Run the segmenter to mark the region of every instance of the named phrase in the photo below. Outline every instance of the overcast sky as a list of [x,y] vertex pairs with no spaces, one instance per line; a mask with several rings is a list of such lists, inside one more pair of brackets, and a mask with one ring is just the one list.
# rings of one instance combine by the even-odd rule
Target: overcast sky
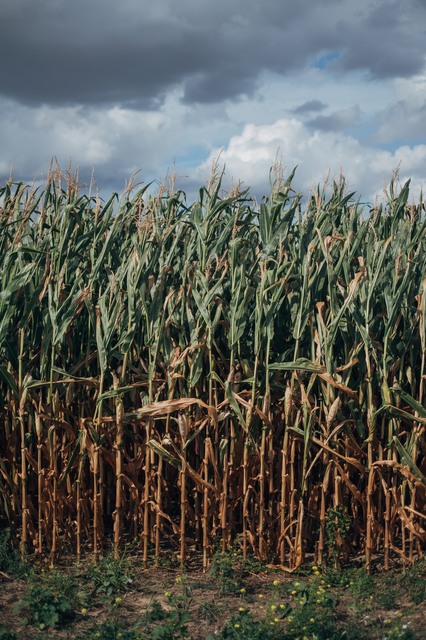
[[259,194],[268,192],[269,170],[278,157],[287,174],[298,164],[296,183],[306,193],[329,174],[335,178],[343,171],[351,188],[371,202],[399,166],[400,181],[412,177],[413,195],[426,188],[426,0],[149,0],[0,0],[0,179],[3,184],[13,166],[13,177],[30,181],[45,178],[52,155],[67,169],[70,159],[87,181],[93,171],[100,191],[121,190],[132,173],[139,171],[139,181],[162,180],[167,172],[176,170],[178,184],[190,192],[207,181],[214,159],[225,165],[227,185],[241,181]]

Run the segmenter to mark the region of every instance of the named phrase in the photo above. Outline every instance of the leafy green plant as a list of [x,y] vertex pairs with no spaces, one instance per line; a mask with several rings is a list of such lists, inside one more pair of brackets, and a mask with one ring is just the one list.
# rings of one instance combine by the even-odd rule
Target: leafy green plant
[[207,640],[213,640],[217,638],[224,640],[284,640],[288,636],[283,635],[283,628],[274,621],[262,620],[256,619],[249,611],[245,610],[238,613],[232,616],[218,633],[211,634],[207,636]]
[[166,610],[157,602],[153,601],[147,613],[147,619],[161,620],[161,624],[151,628],[151,637],[155,640],[173,640],[173,638],[185,638],[188,634],[187,623],[192,619],[189,611],[193,597],[192,589],[187,580],[186,576],[178,576],[176,579],[177,590],[173,592],[166,592],[166,595],[170,609]]
[[30,582],[23,600],[17,607],[21,610],[25,610],[29,613],[23,622],[34,624],[42,629],[63,624],[73,618],[75,614],[75,609],[83,603],[86,597],[85,592],[79,589],[79,584],[75,575],[69,572],[53,569],[46,572],[44,570],[40,573],[31,575]]
[[108,620],[86,631],[84,635],[84,640],[138,640],[143,637],[137,629],[129,628],[123,620],[117,619],[119,620]]
[[328,510],[326,518],[325,527],[326,539],[328,548],[328,552],[333,565],[337,568],[341,566],[341,557],[343,548],[351,526],[351,520],[344,506],[342,504]]
[[62,624],[74,616],[74,614],[71,600],[66,596],[60,593],[55,593],[49,586],[34,584],[30,586],[26,595],[20,604],[19,608],[25,608],[28,612],[28,616],[21,621],[25,624],[34,624],[40,629],[52,627]]
[[156,622],[163,620],[167,617],[168,613],[161,604],[158,600],[154,599],[150,604],[145,613],[143,618],[145,623],[149,623]]
[[179,614],[176,612],[171,612],[166,621],[154,627],[151,631],[151,638],[154,640],[173,640],[176,638],[184,638],[188,636],[188,631],[186,623],[189,621],[190,617],[188,613]]
[[[374,580],[372,575],[366,572],[364,568],[356,568],[358,569],[348,570],[343,572],[345,579],[344,585],[347,589],[356,608],[366,608],[366,602],[368,603],[368,609],[370,605],[369,597],[374,593]],[[328,580],[330,577],[327,571],[324,577]]]
[[426,557],[424,557],[406,570],[400,582],[401,585],[414,604],[422,604],[426,599]]
[[100,596],[106,599],[111,599],[116,595],[125,591],[129,588],[132,583],[132,578],[130,574],[130,563],[128,557],[123,555],[116,560],[111,553],[87,570],[85,573],[85,577],[92,586],[92,593]]
[[12,532],[10,528],[7,528],[0,531],[0,570],[15,578],[25,578],[30,574],[31,570],[28,564],[22,561],[19,551],[12,545]]
[[0,640],[16,640],[16,636],[17,637],[15,632],[6,628],[2,625],[0,625]]
[[217,603],[205,601],[200,604],[198,611],[198,618],[204,620],[206,624],[210,624],[217,621],[222,612],[224,608]]
[[289,609],[285,612],[287,624],[286,631],[291,639],[302,635],[319,640],[331,640],[338,637],[338,632],[334,613],[337,602],[336,598],[323,578],[311,578],[310,581],[295,581],[289,586],[288,590],[291,600]]
[[244,561],[242,557],[242,553],[238,547],[234,546],[225,552],[219,551],[214,555],[210,574],[219,581],[219,589],[221,594],[239,593],[243,585],[243,579],[246,573],[252,568],[258,565],[248,560]]

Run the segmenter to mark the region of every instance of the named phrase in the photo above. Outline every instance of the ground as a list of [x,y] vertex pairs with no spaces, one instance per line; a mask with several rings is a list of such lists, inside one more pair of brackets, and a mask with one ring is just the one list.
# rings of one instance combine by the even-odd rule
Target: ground
[[0,640],[30,640],[44,637],[83,640],[157,640],[222,638],[276,640],[370,640],[382,639],[425,640],[424,607],[426,592],[426,562],[424,558],[405,571],[397,565],[389,572],[377,571],[369,576],[356,561],[347,566],[319,568],[308,563],[294,575],[264,566],[252,558],[243,562],[240,550],[234,549],[225,554],[217,553],[208,574],[203,574],[198,556],[182,570],[174,556],[166,552],[159,565],[143,570],[141,560],[136,552],[125,554],[117,561],[110,555],[102,558],[96,567],[89,557],[79,568],[69,562],[53,568],[46,562],[41,565],[22,565],[16,556],[0,574]]

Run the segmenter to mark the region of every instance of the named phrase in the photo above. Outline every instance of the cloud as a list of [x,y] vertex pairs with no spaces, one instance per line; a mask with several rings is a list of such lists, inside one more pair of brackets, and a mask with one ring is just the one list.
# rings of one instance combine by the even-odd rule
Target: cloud
[[412,193],[415,198],[425,184],[424,167],[426,163],[426,144],[399,147],[393,153],[371,147],[364,147],[353,137],[336,132],[312,131],[297,118],[283,118],[272,124],[259,126],[250,124],[246,125],[240,135],[233,136],[226,147],[222,151],[218,149],[212,152],[208,160],[199,167],[198,172],[199,177],[205,177],[214,159],[220,155],[220,162],[225,164],[228,178],[235,181],[241,179],[259,195],[269,192],[268,173],[270,168],[276,160],[278,154],[288,174],[297,164],[295,184],[306,195],[312,187],[319,183],[323,183],[329,176],[336,179],[342,172],[351,190],[356,190],[358,194],[372,202],[381,192],[381,186],[389,182],[393,171],[399,167],[399,174],[401,182],[412,177]]
[[353,24],[353,15],[348,15],[336,25],[345,35],[346,43],[341,56],[329,66],[344,71],[365,70],[370,78],[374,80],[388,78],[408,77],[421,71],[425,65],[424,26],[426,18],[426,5],[416,0],[408,0],[402,9],[401,3],[396,0],[386,3],[376,0],[370,3],[357,3],[356,16],[356,29]]
[[341,131],[346,129],[351,125],[358,121],[361,115],[361,110],[357,105],[346,109],[339,110],[329,115],[322,115],[308,121],[307,125],[312,129],[318,129],[324,131]]
[[3,95],[27,105],[124,105],[141,110],[152,109],[163,103],[169,92],[182,87],[182,99],[187,103],[213,103],[253,94],[258,88],[262,73],[268,71],[285,76],[307,68],[319,60],[328,60],[322,73],[364,71],[372,78],[405,77],[420,71],[424,63],[424,24],[426,16],[424,4],[414,0],[406,0],[402,11],[400,5],[383,0],[328,0],[320,4],[302,0],[297,3],[284,0],[217,0],[213,4],[194,0],[159,0],[149,4],[134,0],[72,0],[0,0],[2,19],[2,37],[0,41],[0,91]]
[[308,114],[324,110],[329,105],[317,99],[313,99],[305,102],[292,110],[295,115],[301,114],[300,115]]
[[395,89],[398,99],[379,113],[377,118],[379,123],[379,127],[374,139],[378,142],[388,144],[394,142],[405,142],[426,141],[426,131],[425,127],[426,117],[426,75],[418,75],[408,79],[402,79],[395,82]]
[[[89,176],[95,170],[97,180],[116,189],[124,184],[125,179],[133,172],[140,169],[146,177],[162,178],[158,171],[167,169],[163,162],[169,151],[169,146],[180,145],[179,138],[174,135],[174,122],[167,111],[138,112],[117,107],[96,110],[79,106],[69,107],[54,107],[44,106],[34,109],[26,106],[3,103],[0,107],[0,118],[3,124],[3,143],[0,149],[0,166],[3,179],[7,177],[12,165],[19,173],[20,178],[31,181],[46,175],[52,156],[56,157],[63,168],[71,161],[80,168],[82,175]],[[171,156],[170,164],[174,163]]]

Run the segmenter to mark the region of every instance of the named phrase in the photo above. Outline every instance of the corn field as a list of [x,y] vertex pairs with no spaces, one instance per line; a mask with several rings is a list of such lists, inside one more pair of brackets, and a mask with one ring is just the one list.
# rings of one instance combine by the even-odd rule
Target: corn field
[[42,189],[8,181],[0,191],[0,525],[14,527],[23,553],[57,560],[64,554],[97,558],[111,545],[117,557],[125,543],[138,540],[144,567],[172,551],[183,563],[198,552],[207,571],[213,554],[237,541],[245,553],[292,572],[310,557],[323,564],[331,550],[326,524],[336,518],[334,545],[342,559],[363,555],[368,571],[378,557],[386,570],[397,560],[407,565],[423,554],[425,544],[426,462],[425,426],[426,304],[426,218],[422,201],[410,205],[409,182],[398,189],[392,179],[385,203],[369,210],[347,192],[344,180],[316,190],[306,200],[292,189],[293,175],[274,184],[270,196],[258,203],[241,189],[222,196],[220,177],[215,176],[191,205],[183,192],[170,187],[150,196],[148,187],[129,189],[104,201],[80,190],[75,176],[52,172]]

